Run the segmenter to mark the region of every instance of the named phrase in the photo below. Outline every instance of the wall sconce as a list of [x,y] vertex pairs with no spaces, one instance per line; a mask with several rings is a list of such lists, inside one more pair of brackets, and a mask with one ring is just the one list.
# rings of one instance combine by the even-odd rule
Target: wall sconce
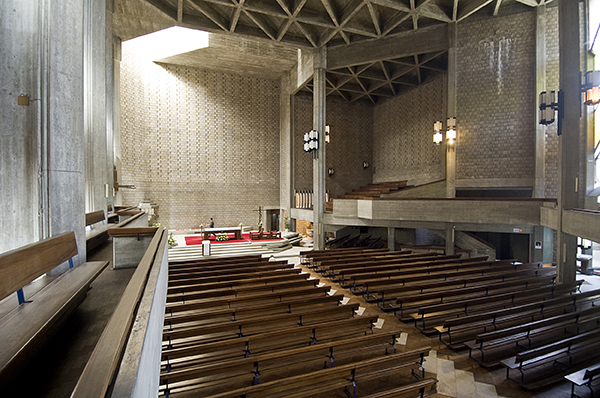
[[328,174],[329,176],[333,176],[335,172],[333,168],[328,168]]
[[329,144],[331,139],[330,134],[330,126],[328,125],[326,125],[325,130],[325,143]]
[[313,152],[313,156],[314,158],[316,154],[316,150],[318,150],[319,145],[318,140],[318,136],[319,134],[317,130],[312,130],[309,132],[304,134],[304,147],[303,147],[305,152]]
[[447,125],[446,138],[449,144],[453,144],[456,140],[457,136],[456,129],[456,117],[452,117],[447,119]]
[[363,169],[367,169],[370,165],[369,162],[365,161],[363,161]]
[[555,120],[555,112],[558,108],[558,104],[555,99],[555,91],[546,92],[545,91],[540,93],[539,98],[539,123],[543,125],[547,125],[552,124]]
[[585,75],[585,84],[583,85],[584,97],[584,105],[597,105],[600,101],[600,71],[588,71]]
[[442,126],[442,122],[437,120],[434,124],[434,130],[435,132],[433,136],[433,141],[436,145],[440,145],[443,140],[443,135],[441,131],[443,127]]

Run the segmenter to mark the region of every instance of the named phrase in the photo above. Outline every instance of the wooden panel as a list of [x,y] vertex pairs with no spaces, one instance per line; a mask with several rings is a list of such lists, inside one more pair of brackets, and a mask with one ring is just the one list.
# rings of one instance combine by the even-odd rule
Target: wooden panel
[[99,210],[91,213],[86,213],[86,226],[88,226],[105,220],[105,215],[103,210]]
[[104,398],[116,372],[132,325],[135,317],[135,311],[138,303],[142,296],[148,275],[151,269],[156,254],[160,248],[165,249],[165,244],[161,245],[161,241],[166,239],[167,234],[165,227],[160,227],[156,233],[130,281],[118,305],[103,332],[71,396],[73,398],[91,397]]
[[68,260],[78,254],[75,236],[74,232],[67,232],[5,253],[0,256],[0,300],[15,292],[40,276]]

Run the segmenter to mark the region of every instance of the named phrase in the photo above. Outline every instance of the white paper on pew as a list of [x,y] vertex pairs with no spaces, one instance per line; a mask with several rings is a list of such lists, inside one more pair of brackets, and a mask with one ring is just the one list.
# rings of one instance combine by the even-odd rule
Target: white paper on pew
[[325,286],[325,283],[319,283],[318,282],[317,287],[320,287],[318,288]]
[[364,307],[359,307],[357,311],[356,312],[356,313],[358,316],[362,316],[366,308]]
[[307,279],[309,280],[314,280],[318,278],[312,276]]
[[299,269],[297,268],[302,268],[300,264],[295,264],[293,268]]
[[402,345],[406,345],[407,343],[408,333],[404,332],[402,332],[399,338],[396,339],[396,344]]
[[327,293],[331,296],[332,296],[338,291],[336,290],[331,290]]
[[341,302],[342,305],[346,305],[350,300],[350,297],[344,297]]
[[308,272],[300,272],[300,275],[304,275],[309,274]]
[[385,320],[382,318],[378,318],[377,322],[374,325],[373,324],[374,328],[381,329],[383,325]]

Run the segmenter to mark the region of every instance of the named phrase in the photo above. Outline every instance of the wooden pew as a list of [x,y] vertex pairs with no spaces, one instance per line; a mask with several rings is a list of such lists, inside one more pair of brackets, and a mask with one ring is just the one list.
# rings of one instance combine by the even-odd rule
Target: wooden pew
[[201,279],[217,275],[221,276],[224,275],[233,275],[245,273],[259,273],[265,271],[294,268],[294,265],[285,261],[277,261],[273,262],[258,263],[254,266],[235,267],[216,271],[209,270],[205,271],[201,270],[171,275],[169,277],[170,281],[182,279]]
[[[498,365],[502,359],[515,355],[519,350],[532,348],[537,345],[547,336],[553,339],[557,336],[564,337],[568,334],[578,334],[583,331],[600,326],[600,307],[596,306],[589,308],[545,318],[538,320],[496,330],[477,334],[476,339],[464,343],[469,349],[469,356],[485,367],[490,367]],[[473,355],[476,351],[480,355]]]
[[[86,250],[88,253],[103,243],[109,238],[108,231],[109,226],[103,210],[99,210],[91,213],[86,213],[85,217],[86,225]],[[113,226],[114,224],[109,225]]]
[[216,359],[237,358],[245,358],[282,349],[294,348],[323,343],[344,337],[354,337],[368,333],[372,333],[373,324],[377,321],[378,315],[369,317],[363,316],[331,321],[310,325],[296,325],[271,331],[228,339],[193,344],[185,343],[176,348],[171,345],[165,345],[162,353],[163,365],[164,369],[170,368],[171,363],[178,363],[176,359],[186,357],[198,360],[198,363],[212,361]]
[[[571,373],[579,364],[591,361],[598,361],[600,354],[600,328],[596,329],[528,350],[519,353],[515,356],[501,361],[502,365],[506,367],[507,379],[514,381],[523,388],[529,390],[537,389],[562,380],[564,376]],[[517,378],[511,378],[511,371],[517,372]],[[560,363],[560,367],[552,366],[556,363]]]
[[223,282],[244,283],[244,281],[251,281],[261,279],[267,280],[276,277],[296,276],[301,274],[302,270],[298,268],[287,268],[283,269],[274,269],[257,272],[250,272],[238,274],[231,274],[214,276],[194,277],[172,280],[169,281],[169,286],[173,288],[178,287],[200,284],[217,283]]
[[443,318],[442,325],[434,327],[440,334],[440,340],[452,348],[462,347],[464,342],[469,340],[490,325],[486,320],[473,322],[464,320],[464,316],[473,315],[480,313],[490,313],[496,310],[549,300],[570,294],[577,290],[584,280],[574,283],[548,286],[523,290],[517,290],[507,293],[495,294],[484,297],[467,299],[444,304],[422,307],[417,313],[423,318],[430,314],[428,321],[430,323]]
[[468,298],[475,299],[479,297],[485,297],[491,294],[498,294],[512,292],[516,289],[523,290],[548,286],[553,286],[553,277],[531,277],[529,278],[520,278],[514,281],[481,285],[473,287],[459,288],[437,291],[429,293],[411,294],[397,297],[395,303],[389,303],[383,310],[392,310],[397,317],[401,319],[408,319],[407,314],[414,310],[427,305],[440,304]]
[[[425,353],[429,352],[430,347],[423,348],[360,361],[287,377],[250,386],[205,396],[212,398],[263,397],[267,396],[278,397],[305,397],[339,390],[343,391],[347,390],[351,396],[356,396],[356,389],[351,386],[363,385],[357,380],[371,380],[392,374],[396,374],[403,369],[409,371],[411,375],[415,374],[414,369],[420,367]],[[164,390],[171,390],[169,397],[193,397],[198,396],[199,391],[193,388],[184,389],[180,392],[166,385]],[[423,387],[419,386],[414,391],[419,391]]]
[[178,294],[167,294],[167,302],[185,302],[191,300],[202,299],[212,297],[239,297],[257,292],[271,292],[284,291],[292,288],[312,286],[316,287],[319,282],[319,279],[307,279],[301,278],[296,280],[269,284],[263,284],[251,286],[246,286],[234,288],[208,289],[188,289],[186,290],[182,289]]
[[[15,292],[19,303],[15,309],[0,320],[0,339],[2,346],[0,353],[0,385],[5,382],[22,370],[38,348],[42,346],[84,299],[93,281],[109,263],[107,262],[87,262],[73,268],[72,257],[78,254],[75,233],[68,232],[4,253],[0,255],[0,299],[4,299]],[[54,269],[69,260],[70,268],[31,297],[24,298],[23,287],[42,275]]]
[[378,289],[376,294],[370,293],[364,298],[369,302],[377,303],[380,307],[384,307],[387,299],[395,301],[398,296],[409,292],[430,291],[455,288],[460,287],[476,286],[493,282],[505,282],[511,280],[515,280],[519,278],[535,276],[553,276],[557,273],[555,267],[548,268],[520,271],[511,272],[481,276],[466,276],[463,278],[449,278],[445,280],[440,280],[437,276],[434,278],[424,277],[420,279],[413,279],[414,283],[407,283],[403,285],[398,285],[383,289]]
[[563,377],[571,383],[571,397],[579,397],[575,393],[575,386],[584,386],[588,388],[590,393],[590,398],[593,398],[594,394],[594,389],[592,389],[598,385],[595,383],[600,375],[600,364],[594,364],[578,371],[565,376]]
[[183,326],[197,325],[204,323],[207,319],[221,321],[235,321],[255,318],[257,316],[280,315],[293,314],[295,317],[299,310],[308,310],[312,313],[335,311],[341,310],[346,313],[346,307],[350,312],[346,315],[353,315],[358,306],[353,304],[349,306],[339,305],[344,295],[329,295],[313,298],[309,301],[299,298],[282,303],[278,302],[266,304],[262,303],[254,306],[250,306],[237,309],[213,309],[201,311],[193,310],[184,311],[171,315],[166,313],[164,322],[166,331],[178,327],[174,325],[187,324]]

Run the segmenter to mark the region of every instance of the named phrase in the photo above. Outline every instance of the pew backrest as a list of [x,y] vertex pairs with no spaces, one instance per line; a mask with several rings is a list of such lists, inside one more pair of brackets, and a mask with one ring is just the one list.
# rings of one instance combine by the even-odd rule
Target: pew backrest
[[31,282],[40,276],[50,271],[78,254],[77,246],[74,232],[69,232],[45,239],[5,253],[0,255],[0,300],[18,291]]

